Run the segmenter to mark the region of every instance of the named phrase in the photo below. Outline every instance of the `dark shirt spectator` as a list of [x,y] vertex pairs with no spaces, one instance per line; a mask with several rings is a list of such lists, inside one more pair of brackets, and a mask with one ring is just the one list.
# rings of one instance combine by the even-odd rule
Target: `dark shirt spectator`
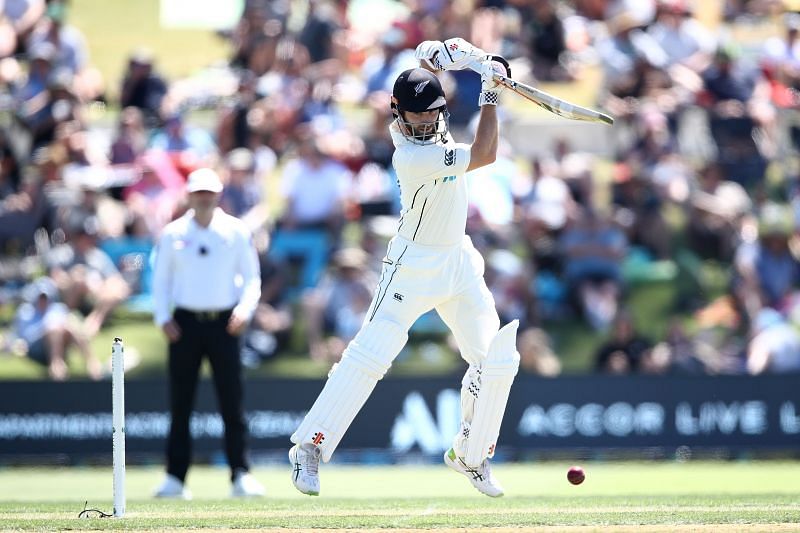
[[599,348],[595,356],[595,371],[604,373],[625,374],[637,371],[642,357],[652,346],[651,342],[637,334],[631,317],[625,312],[620,312],[614,321],[611,339]]
[[138,51],[129,58],[127,70],[124,76],[120,93],[120,106],[124,108],[130,106],[140,109],[144,114],[148,125],[152,127],[156,125],[161,107],[162,101],[167,91],[167,86],[163,78],[153,70],[153,57],[148,51]]
[[310,62],[314,63],[329,59],[333,56],[333,38],[335,33],[339,27],[335,19],[335,11],[324,3],[313,1],[309,3],[309,11],[306,22],[299,35],[299,40],[308,50],[310,57]]
[[717,63],[704,72],[702,76],[705,88],[714,101],[734,100],[740,102],[746,102],[753,96],[757,79],[754,71],[749,71],[742,68],[735,68],[727,51],[720,51],[718,55]]
[[56,221],[56,210],[44,190],[44,184],[41,177],[34,169],[26,171],[19,190],[0,199],[0,251],[6,255],[21,255],[28,252],[34,244],[34,237],[37,229],[44,228],[49,232],[55,229]]

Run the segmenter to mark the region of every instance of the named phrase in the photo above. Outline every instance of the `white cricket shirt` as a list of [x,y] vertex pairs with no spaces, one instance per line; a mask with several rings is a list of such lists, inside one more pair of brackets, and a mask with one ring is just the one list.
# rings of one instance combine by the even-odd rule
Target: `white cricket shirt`
[[249,319],[253,314],[260,298],[261,284],[257,255],[251,240],[250,232],[242,221],[217,208],[208,227],[202,227],[195,222],[192,210],[166,226],[163,231],[156,250],[153,286],[154,306],[154,322],[160,326],[170,321],[174,306],[194,311],[219,311],[234,308],[235,313]]
[[471,145],[455,143],[448,132],[446,142],[427,145],[418,145],[409,141],[402,135],[395,121],[391,123],[390,131],[396,149],[393,156],[393,162],[401,191],[401,214],[397,233],[408,240],[425,245],[456,245],[461,243],[465,234],[468,205],[467,182],[464,176],[470,161]]

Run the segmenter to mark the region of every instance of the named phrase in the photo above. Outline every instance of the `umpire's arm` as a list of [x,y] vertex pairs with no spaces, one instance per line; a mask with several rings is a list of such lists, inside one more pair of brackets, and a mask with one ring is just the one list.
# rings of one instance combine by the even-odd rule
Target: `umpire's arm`
[[153,279],[154,321],[157,326],[161,328],[170,342],[176,342],[180,336],[180,329],[172,319],[172,282],[173,276],[172,261],[173,247],[172,238],[169,233],[163,232],[155,249],[155,261]]
[[243,241],[238,248],[238,272],[242,277],[242,293],[239,301],[232,313],[227,328],[228,332],[233,335],[238,335],[242,333],[254,314],[261,296],[261,283],[259,263],[256,251],[252,241],[252,237],[249,231],[245,229],[238,235]]

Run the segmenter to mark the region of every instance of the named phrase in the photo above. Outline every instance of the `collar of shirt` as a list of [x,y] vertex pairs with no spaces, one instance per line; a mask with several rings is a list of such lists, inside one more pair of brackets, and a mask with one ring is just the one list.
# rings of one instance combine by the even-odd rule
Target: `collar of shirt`
[[220,229],[220,224],[224,214],[224,211],[218,206],[213,212],[211,220],[207,226],[203,226],[196,221],[194,209],[190,209],[186,214],[189,219],[190,229],[193,231],[201,230]]

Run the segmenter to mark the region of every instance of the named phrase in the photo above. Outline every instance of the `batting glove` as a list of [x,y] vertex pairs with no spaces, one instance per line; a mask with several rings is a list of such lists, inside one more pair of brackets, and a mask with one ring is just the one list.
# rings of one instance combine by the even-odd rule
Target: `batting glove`
[[497,82],[493,79],[495,73],[508,77],[510,76],[508,65],[504,58],[495,55],[494,58],[482,61],[479,66],[472,67],[481,75],[481,91],[478,102],[479,106],[488,105],[497,105],[499,100],[499,95],[505,87]]
[[461,38],[452,38],[443,42],[437,41],[424,41],[418,45],[415,51],[415,58],[425,62],[432,68],[436,70],[462,70],[475,63],[480,62],[490,57],[487,53]]

